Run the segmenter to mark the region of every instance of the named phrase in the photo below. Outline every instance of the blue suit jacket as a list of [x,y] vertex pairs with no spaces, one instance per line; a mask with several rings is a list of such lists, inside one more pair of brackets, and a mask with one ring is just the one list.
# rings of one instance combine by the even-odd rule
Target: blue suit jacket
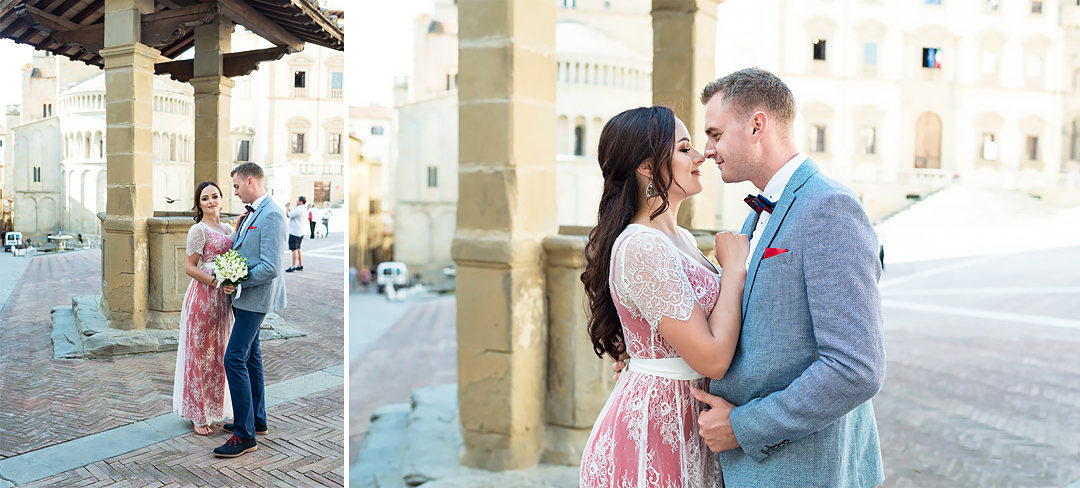
[[285,216],[282,210],[268,195],[255,211],[246,217],[234,241],[233,248],[247,259],[249,270],[249,279],[241,284],[242,290],[239,297],[233,299],[233,307],[252,312],[267,313],[275,312],[286,307],[287,303],[283,272],[281,264],[286,242]]
[[[822,175],[809,159],[793,174],[761,235],[749,265],[743,297],[743,327],[731,366],[721,380],[711,382],[710,391],[736,405],[729,418],[741,448],[719,454],[727,487],[872,487],[884,481],[875,417],[870,400],[880,389],[885,375],[881,306],[877,283],[881,273],[876,235],[860,203],[849,189]],[[758,215],[751,212],[741,231],[750,235],[757,223]],[[762,260],[766,247],[788,249],[784,253]]]

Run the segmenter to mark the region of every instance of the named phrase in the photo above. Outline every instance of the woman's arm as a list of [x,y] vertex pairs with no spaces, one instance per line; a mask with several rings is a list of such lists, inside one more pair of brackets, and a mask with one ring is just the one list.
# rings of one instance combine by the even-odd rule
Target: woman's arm
[[204,270],[198,267],[198,262],[201,254],[195,253],[187,255],[185,262],[185,273],[198,282],[214,286],[215,280],[211,274]]
[[689,320],[684,321],[664,315],[658,325],[659,332],[695,371],[714,379],[722,379],[730,365],[740,335],[742,321],[741,310],[746,271],[744,264],[748,251],[748,240],[746,235],[725,232],[717,235],[716,240],[717,259],[722,265],[719,297],[711,315],[707,320],[700,306],[695,306]]

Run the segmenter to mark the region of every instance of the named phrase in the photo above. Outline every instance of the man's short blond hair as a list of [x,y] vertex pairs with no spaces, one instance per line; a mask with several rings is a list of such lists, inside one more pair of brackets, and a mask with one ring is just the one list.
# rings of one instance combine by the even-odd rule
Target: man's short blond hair
[[747,118],[757,111],[763,111],[773,118],[779,128],[789,129],[795,120],[796,104],[791,90],[780,78],[768,71],[755,67],[737,71],[711,82],[703,89],[700,100],[703,105],[708,103],[715,95],[721,95],[724,104],[733,106],[741,118]]
[[264,179],[264,170],[258,165],[251,162],[246,162],[237,166],[231,171],[230,176],[234,176],[239,175],[243,178],[252,177],[260,181]]

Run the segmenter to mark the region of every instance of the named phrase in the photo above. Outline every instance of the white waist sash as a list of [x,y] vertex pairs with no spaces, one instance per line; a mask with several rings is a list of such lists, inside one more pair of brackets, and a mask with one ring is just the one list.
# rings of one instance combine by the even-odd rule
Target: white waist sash
[[639,358],[632,358],[628,360],[628,370],[636,373],[667,378],[675,380],[694,380],[704,378],[704,376],[693,370],[683,358],[679,357],[672,358],[649,359]]

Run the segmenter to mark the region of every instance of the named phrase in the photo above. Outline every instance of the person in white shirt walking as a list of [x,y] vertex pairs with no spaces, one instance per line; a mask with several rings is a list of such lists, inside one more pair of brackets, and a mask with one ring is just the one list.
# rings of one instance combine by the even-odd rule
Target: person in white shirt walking
[[284,270],[287,272],[302,271],[303,267],[301,246],[301,242],[304,236],[304,231],[302,225],[303,221],[307,219],[308,215],[307,202],[305,196],[298,196],[296,208],[290,209],[290,204],[286,204],[286,211],[289,218],[288,224],[289,240],[288,242],[289,248],[292,253],[292,266]]

